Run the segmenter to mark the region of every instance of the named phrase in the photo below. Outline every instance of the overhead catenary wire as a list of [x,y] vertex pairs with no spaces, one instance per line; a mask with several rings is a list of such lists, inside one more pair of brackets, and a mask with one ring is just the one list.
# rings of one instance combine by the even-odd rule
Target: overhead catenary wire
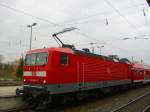
[[141,12],[142,12],[145,23],[146,26],[147,24],[147,15],[144,7],[142,7],[142,10],[138,8],[140,7],[136,5],[136,1],[135,0],[131,1],[135,3],[132,5],[136,6],[137,10],[141,10]]
[[[96,18],[100,16],[96,16],[92,18],[89,18],[78,21],[70,22],[64,24],[67,25],[71,25],[69,26],[74,25],[79,25],[87,23],[92,23],[94,21],[100,21],[103,22],[107,27],[106,20],[106,19],[109,20],[111,19],[112,21],[112,18],[106,16],[102,18],[98,19]],[[137,11],[132,14],[136,14],[140,12],[138,11]],[[113,18],[116,20],[115,18],[117,17],[117,16]],[[141,9],[141,11],[142,11],[142,10]],[[62,24],[63,26],[63,23]]]
[[[25,15],[30,16],[43,21],[50,23],[54,25],[56,25],[62,27],[64,27],[62,25],[58,24],[55,23],[43,18],[35,16],[26,12],[20,10],[15,8],[10,7],[4,4],[1,4],[0,2],[0,6],[10,9],[16,12],[21,13]],[[123,16],[116,10],[123,18],[125,16]],[[108,2],[108,1],[107,0],[107,2]],[[125,19],[126,19],[126,18],[125,17]],[[127,21],[128,21],[128,20],[127,19]],[[80,32],[80,34],[81,34],[81,33]],[[83,33],[82,32],[82,34],[83,34]]]
[[[24,14],[24,15],[32,17],[42,21],[44,21],[51,24],[51,25],[58,26],[64,28],[64,26],[60,24],[58,24],[47,19],[33,15],[24,11],[11,7],[5,4],[0,3],[0,6],[3,7],[7,8],[18,13]],[[125,19],[127,23],[134,28],[137,28],[127,20],[115,7],[114,8],[110,2],[107,1],[109,0],[104,1],[113,8],[120,16],[124,18],[124,21]],[[85,17],[86,19],[90,17],[93,17],[95,15],[93,15]],[[77,20],[83,20],[81,19],[74,19]],[[101,13],[99,14],[104,14],[105,12]],[[96,13],[95,17],[97,15]],[[66,23],[67,25],[67,22]]]
[[[0,6],[4,7],[19,13],[23,14],[27,16],[33,17],[40,20],[44,21],[56,26],[63,27],[65,26],[58,24],[57,24],[49,20],[39,17],[33,15],[28,13],[15,8],[13,8],[4,4],[0,3]],[[136,27],[132,25],[120,12],[114,7],[110,4],[111,3],[106,0],[105,2],[107,2],[119,15],[125,19],[127,23],[131,25],[132,27]],[[81,34],[81,33],[80,32],[80,34]],[[83,36],[83,33],[82,34]]]
[[21,10],[11,7],[5,4],[0,3],[0,6],[3,7],[4,7],[18,13],[28,16],[32,17],[39,20],[44,21],[48,23],[49,23],[54,26],[57,26],[64,27],[59,24],[57,24],[47,19],[36,16]]
[[108,0],[103,0],[112,8],[125,20],[134,30],[137,29],[136,26],[129,22],[127,18],[122,14],[118,11],[118,9],[113,6]]
[[[72,19],[68,21],[64,21],[62,24],[65,24],[66,25],[67,24],[67,25],[80,24],[80,23],[85,23],[81,21],[88,20],[88,21],[91,21],[89,19],[92,19],[98,16],[105,15],[111,13],[111,14],[114,12],[110,11],[109,12],[99,12],[95,14],[92,14],[92,15],[88,15],[89,16],[81,17],[82,18]],[[127,10],[128,9],[134,8],[138,6],[142,6],[143,4],[135,5],[136,6],[126,7],[126,8],[123,8],[118,10],[124,10],[124,9]],[[86,22],[86,21],[85,22]],[[60,24],[61,24],[61,23]]]

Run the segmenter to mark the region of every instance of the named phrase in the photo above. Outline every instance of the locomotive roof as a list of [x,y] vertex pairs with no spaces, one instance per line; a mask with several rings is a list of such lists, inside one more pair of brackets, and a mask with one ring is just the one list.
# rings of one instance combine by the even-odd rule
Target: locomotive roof
[[34,53],[43,52],[54,51],[58,51],[62,52],[69,53],[73,54],[75,52],[73,50],[69,48],[55,47],[52,47],[48,48],[44,48],[31,50],[26,53],[29,54]]
[[91,56],[99,58],[111,60],[109,57],[101,55],[95,54],[92,53],[79,50],[74,50],[75,53],[78,54],[82,55]]
[[136,69],[140,70],[147,69],[145,70],[150,70],[150,66],[145,64],[141,64],[136,62],[134,62],[132,66],[134,68],[132,69],[138,70]]
[[[65,47],[52,47],[48,48],[44,48],[31,50],[26,53],[28,54],[41,52],[56,51],[67,53],[72,54],[76,54],[89,56],[99,58],[106,60],[115,61],[113,59],[107,56],[100,55],[91,53],[92,52],[87,52],[80,50],[73,49]],[[118,62],[121,62],[119,59]]]

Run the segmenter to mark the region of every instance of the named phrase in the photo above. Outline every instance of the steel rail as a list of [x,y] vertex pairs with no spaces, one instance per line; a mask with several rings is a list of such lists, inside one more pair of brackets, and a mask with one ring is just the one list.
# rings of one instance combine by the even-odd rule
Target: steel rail
[[0,112],[13,112],[26,111],[31,109],[29,108],[21,107],[23,108],[13,108],[4,110],[0,110]]
[[150,92],[149,92],[145,94],[136,98],[132,100],[128,103],[122,106],[121,106],[118,108],[110,112],[116,112],[121,110],[134,103],[147,96],[150,95]]
[[0,81],[0,86],[13,86],[22,85],[22,82],[18,81]]
[[1,87],[3,87],[6,86],[4,87],[9,86],[21,86],[23,84],[0,84]]
[[21,97],[23,95],[8,95],[6,96],[0,96],[0,99],[5,99],[12,98]]
[[142,112],[150,112],[150,105],[146,107]]

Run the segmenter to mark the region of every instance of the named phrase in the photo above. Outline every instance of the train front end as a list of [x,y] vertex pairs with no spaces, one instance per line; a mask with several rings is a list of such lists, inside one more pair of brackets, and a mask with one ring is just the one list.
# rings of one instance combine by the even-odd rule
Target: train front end
[[25,62],[23,76],[23,84],[24,82],[23,89],[23,98],[29,102],[31,103],[36,102],[44,101],[48,100],[49,96],[49,92],[47,91],[48,77],[48,73],[50,70],[50,64],[49,57],[50,59],[49,51],[46,47],[45,49],[32,50],[28,52],[27,53],[25,58]]

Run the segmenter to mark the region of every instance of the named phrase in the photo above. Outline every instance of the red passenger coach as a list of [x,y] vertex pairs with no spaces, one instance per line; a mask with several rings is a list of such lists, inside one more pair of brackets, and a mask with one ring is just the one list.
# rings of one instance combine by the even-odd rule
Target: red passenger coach
[[133,63],[132,66],[132,73],[133,77],[132,75],[132,80],[135,82],[142,82],[142,83],[150,80],[150,67],[147,65],[142,64],[135,62],[137,63]]

